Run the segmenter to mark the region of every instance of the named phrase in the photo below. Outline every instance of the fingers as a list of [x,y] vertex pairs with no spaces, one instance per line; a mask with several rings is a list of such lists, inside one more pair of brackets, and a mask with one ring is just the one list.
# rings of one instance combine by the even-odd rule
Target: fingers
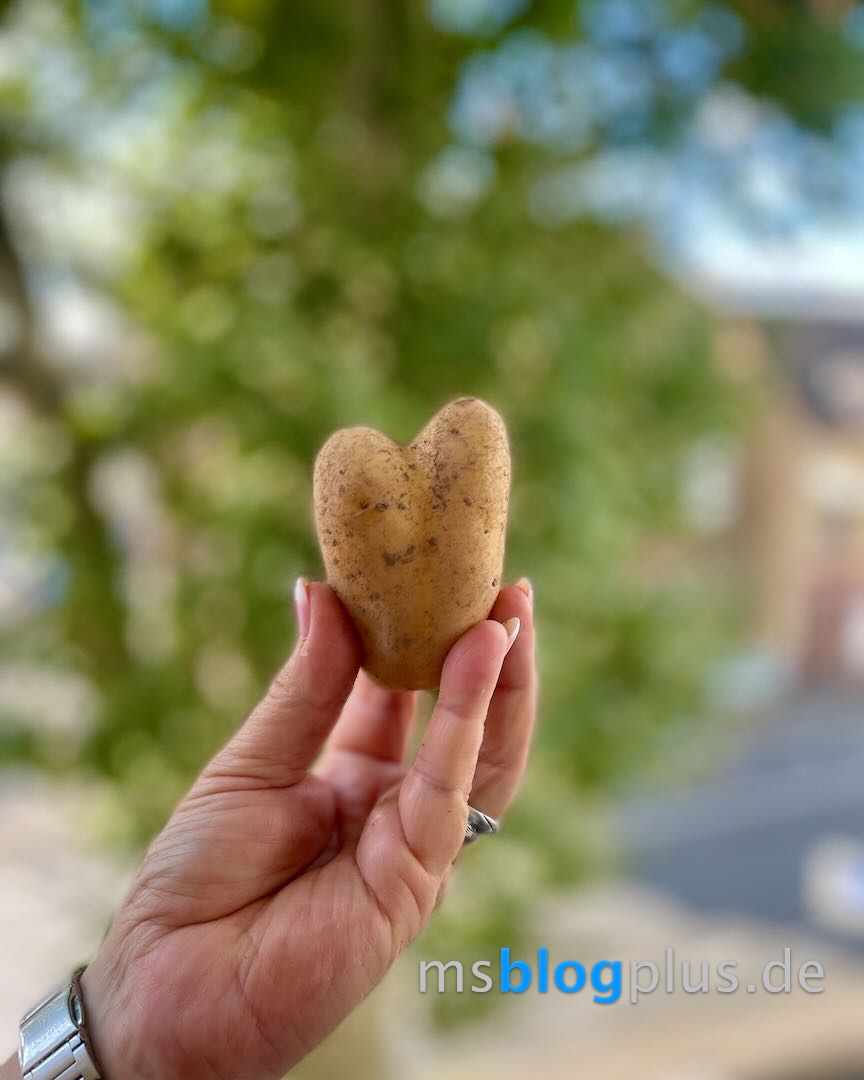
[[297,601],[300,636],[291,657],[276,676],[266,694],[233,738],[204,771],[200,783],[207,785],[230,783],[236,786],[289,786],[300,780],[336,721],[355,681],[360,664],[360,646],[347,614],[332,589],[323,583],[304,583],[298,582]]
[[518,584],[502,589],[489,617],[502,623],[517,616],[521,624],[520,633],[504,662],[489,708],[470,799],[471,805],[498,818],[506,809],[514,795],[525,770],[536,714],[536,671],[534,653],[533,599],[528,581],[524,580]]
[[486,715],[504,658],[519,629],[517,620],[506,627],[489,620],[472,627],[453,647],[444,665],[439,696],[422,745],[395,798],[385,798],[371,814],[358,845],[356,857],[362,875],[386,911],[404,914],[407,897],[413,897],[414,908],[424,919],[433,905],[440,880],[462,847],[469,794],[476,766]]
[[422,864],[437,872],[443,872],[458,852],[463,840],[468,800],[482,739],[487,710],[510,642],[509,634],[518,632],[518,622],[507,628],[496,622],[486,621],[473,628],[456,645],[445,662],[438,701],[430,719],[428,730],[416,758],[401,787],[399,809],[407,844]]
[[402,779],[402,764],[416,709],[416,693],[386,690],[378,686],[365,672],[360,671],[342,714],[332,733],[321,759],[315,766],[315,774],[328,782],[339,796],[341,835],[343,841],[359,836],[370,810],[384,792]]
[[409,691],[391,691],[379,686],[362,670],[357,678],[342,715],[329,740],[322,766],[331,752],[346,752],[363,755],[382,761],[402,763],[416,711],[416,693]]

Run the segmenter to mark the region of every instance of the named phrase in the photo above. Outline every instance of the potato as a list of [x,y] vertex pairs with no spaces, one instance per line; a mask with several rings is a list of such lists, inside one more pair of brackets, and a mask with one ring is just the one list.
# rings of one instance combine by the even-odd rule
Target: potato
[[476,398],[460,398],[442,409],[409,446],[400,446],[376,430],[362,427],[339,430],[330,437],[317,456],[314,473],[314,499],[317,530],[329,581],[345,605],[362,640],[367,672],[383,686],[402,689],[436,688],[439,683],[442,665],[451,646],[468,628],[487,617],[500,590],[510,478],[510,459],[505,423],[491,407]]

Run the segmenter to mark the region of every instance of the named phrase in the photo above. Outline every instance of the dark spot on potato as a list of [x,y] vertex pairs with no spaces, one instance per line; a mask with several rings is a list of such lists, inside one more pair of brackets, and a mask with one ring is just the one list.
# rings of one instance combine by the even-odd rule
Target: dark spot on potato
[[365,510],[369,508],[369,504],[368,500],[362,500],[359,505],[361,510]]
[[377,601],[381,599],[381,593],[377,591],[374,591],[369,594],[369,599],[372,601]]
[[491,587],[494,588],[498,586],[498,578],[494,576],[491,582]]
[[437,548],[437,539],[435,536],[431,536],[426,540],[428,545],[433,548]]
[[460,433],[459,429],[454,427],[450,429],[450,434],[457,435],[461,434]]
[[389,505],[387,502],[379,502],[375,504],[375,509],[378,511],[383,511],[388,509]]
[[463,502],[466,506],[470,506],[469,507],[473,505],[473,500],[468,496],[463,496]]
[[385,563],[388,567],[398,564],[406,564],[412,561],[416,551],[416,547],[412,544],[407,547],[403,552],[383,552],[382,557]]

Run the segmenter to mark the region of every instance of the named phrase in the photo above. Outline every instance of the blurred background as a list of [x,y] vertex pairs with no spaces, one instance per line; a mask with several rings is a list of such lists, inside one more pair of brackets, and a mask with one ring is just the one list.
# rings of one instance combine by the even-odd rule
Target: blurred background
[[[843,0],[355,0],[6,0],[0,3],[0,827],[0,1050],[13,1049],[19,1012],[96,945],[139,852],[207,757],[255,700],[293,638],[289,593],[296,573],[321,574],[311,519],[311,460],[332,429],[362,422],[407,441],[449,397],[476,393],[499,407],[510,426],[515,472],[506,576],[530,575],[537,594],[543,693],[537,748],[524,794],[499,841],[473,851],[433,927],[381,990],[297,1075],[409,1080],[641,1075],[651,1080],[843,1080],[864,1076],[860,1015],[864,957],[864,5]],[[604,1008],[580,998],[420,997],[418,959],[494,958],[503,944],[527,956],[541,943],[562,959],[728,958],[758,970],[785,947],[826,967],[824,995],[665,995]]]

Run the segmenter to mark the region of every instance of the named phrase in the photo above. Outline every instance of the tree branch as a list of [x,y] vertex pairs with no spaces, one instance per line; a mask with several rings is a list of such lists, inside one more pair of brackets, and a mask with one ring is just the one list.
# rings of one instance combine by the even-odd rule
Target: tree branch
[[103,447],[80,436],[69,423],[65,411],[66,390],[59,375],[46,363],[41,347],[38,316],[29,291],[24,264],[14,243],[6,203],[0,198],[0,294],[15,312],[20,330],[12,350],[0,359],[0,377],[39,414],[50,417],[62,426],[72,451],[56,479],[71,500],[75,514],[64,553],[72,570],[70,593],[63,611],[68,639],[85,650],[94,672],[118,676],[135,664],[125,641],[125,609],[117,590],[122,560],[111,538],[107,522],[92,501],[90,477]]

